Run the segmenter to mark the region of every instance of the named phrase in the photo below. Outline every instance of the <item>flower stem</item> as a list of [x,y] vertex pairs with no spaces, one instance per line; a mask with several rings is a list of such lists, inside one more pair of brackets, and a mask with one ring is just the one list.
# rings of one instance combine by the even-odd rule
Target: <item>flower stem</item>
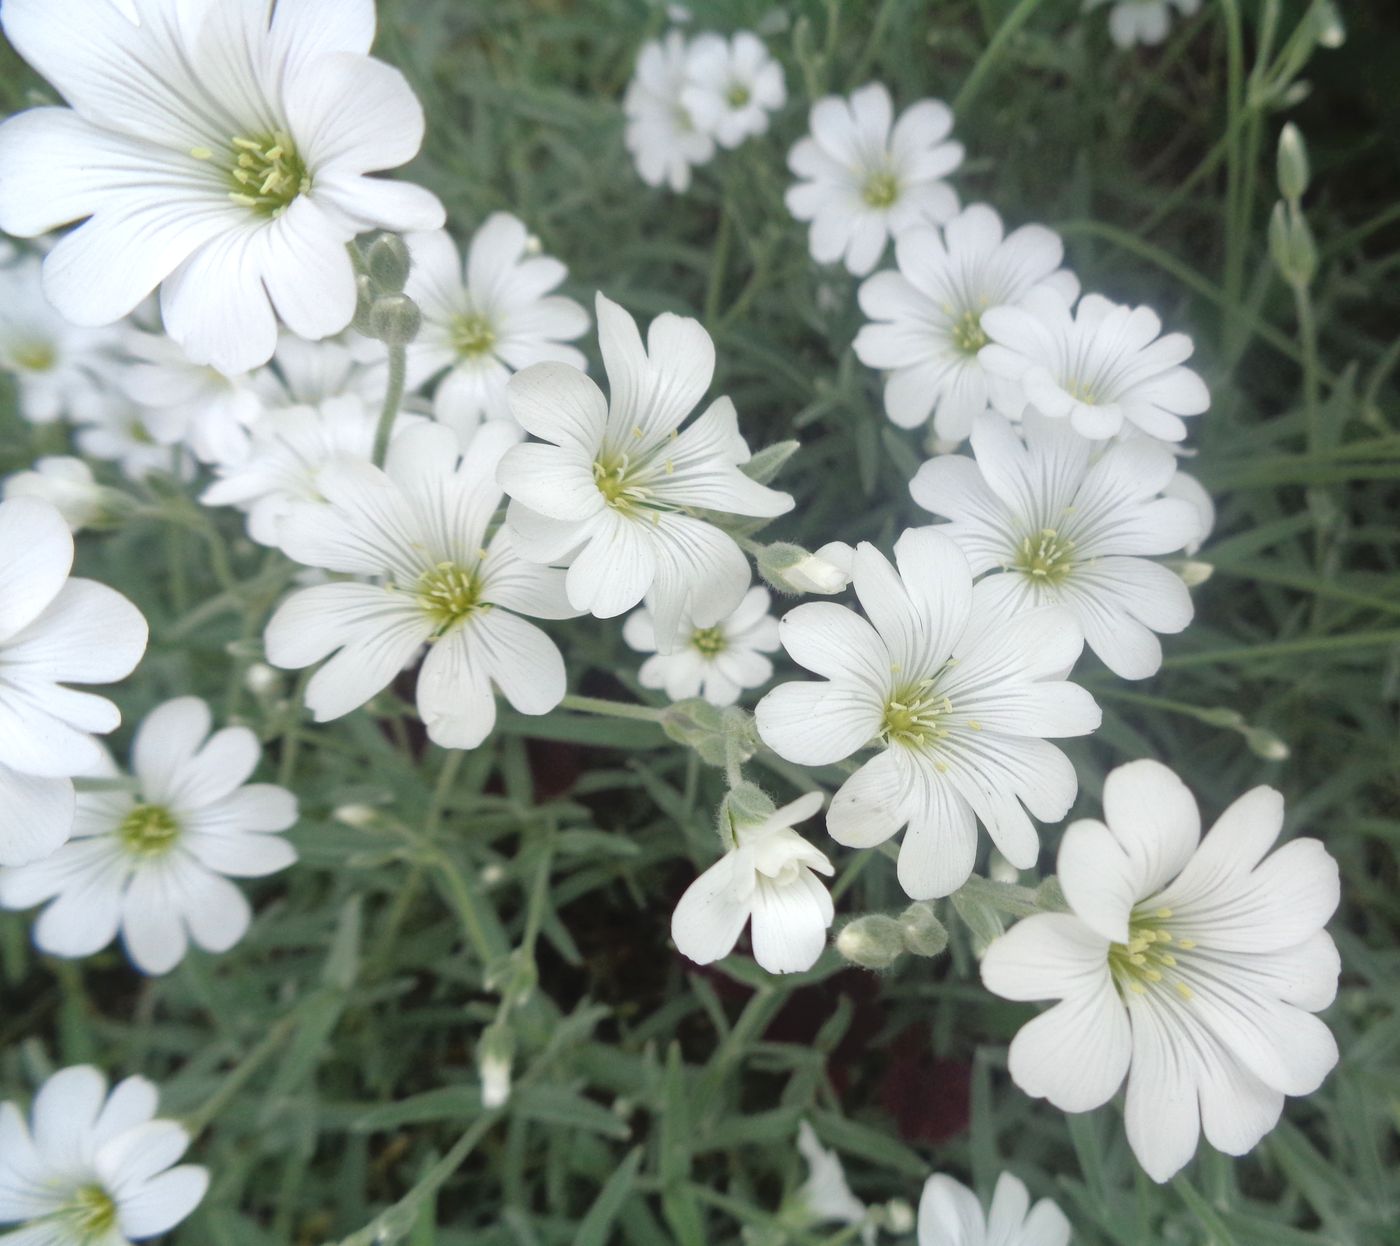
[[566,695],[560,703],[559,708],[621,719],[661,723],[664,711],[645,706],[599,698],[574,695]]
[[406,347],[392,344],[388,349],[388,378],[386,394],[376,430],[373,447],[373,464],[378,467],[383,467],[392,431],[404,394],[406,378]]
[[1000,58],[1007,44],[1014,34],[1030,19],[1041,0],[1020,0],[997,30],[968,75],[953,102],[951,107],[955,117],[961,117],[970,106],[981,86],[984,79]]

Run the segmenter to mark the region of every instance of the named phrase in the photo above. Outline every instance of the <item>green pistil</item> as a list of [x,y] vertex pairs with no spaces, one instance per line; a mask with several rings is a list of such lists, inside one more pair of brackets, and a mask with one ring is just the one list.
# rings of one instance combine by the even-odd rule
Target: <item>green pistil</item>
[[490,352],[496,343],[496,334],[490,321],[485,317],[478,314],[465,314],[454,318],[451,327],[451,340],[454,348],[463,358],[474,358],[482,356]]
[[118,835],[124,848],[132,854],[149,857],[160,856],[168,852],[179,838],[181,828],[169,810],[162,806],[154,805],[138,805],[124,817],[118,828]]
[[652,491],[640,483],[639,476],[635,466],[626,454],[616,456],[603,456],[593,463],[593,472],[596,486],[608,505],[619,512],[630,515],[648,504]]
[[886,704],[880,734],[891,743],[897,743],[909,748],[927,748],[950,734],[945,721],[953,710],[952,702],[944,695],[933,690],[935,679],[926,679],[896,691]]
[[34,342],[20,347],[12,353],[13,364],[18,370],[30,372],[46,372],[51,370],[57,362],[57,354],[52,345],[46,342]]
[[1055,530],[1046,528],[1035,535],[1023,539],[1015,565],[1016,569],[1036,580],[1052,584],[1062,583],[1069,575],[1073,567],[1073,542],[1059,535]]
[[486,605],[480,601],[482,583],[476,572],[450,562],[443,562],[422,575],[416,590],[418,604],[433,622],[438,633],[443,633]]
[[[232,165],[229,170],[231,184],[230,199],[262,216],[275,217],[279,215],[299,196],[311,190],[311,177],[289,134],[280,130],[268,135],[253,137],[236,137],[231,140]],[[214,154],[207,149],[195,149],[192,153],[197,159],[211,159]]]
[[691,637],[691,646],[707,659],[712,659],[727,648],[727,640],[722,630],[718,626],[696,630]]
[[749,89],[744,85],[735,83],[729,90],[726,98],[730,106],[736,109],[743,108],[750,102],[751,96]]
[[100,1186],[90,1185],[79,1189],[75,1194],[72,1201],[60,1214],[65,1223],[65,1227],[75,1233],[81,1242],[97,1241],[107,1235],[116,1224],[118,1215],[116,1203]]
[[1177,974],[1178,962],[1175,952],[1192,950],[1196,945],[1191,939],[1176,939],[1164,923],[1173,916],[1171,908],[1158,908],[1150,911],[1135,910],[1130,919],[1128,944],[1111,943],[1108,955],[1109,968],[1120,994],[1145,994],[1156,985],[1169,986],[1183,1000],[1189,1001],[1194,997],[1191,988]]
[[976,355],[978,351],[988,344],[989,339],[982,327],[979,313],[970,310],[964,312],[953,324],[951,334],[954,345],[961,352],[968,355]]
[[864,201],[873,208],[886,209],[893,205],[899,194],[898,182],[891,172],[878,172],[870,176],[864,185],[863,194]]

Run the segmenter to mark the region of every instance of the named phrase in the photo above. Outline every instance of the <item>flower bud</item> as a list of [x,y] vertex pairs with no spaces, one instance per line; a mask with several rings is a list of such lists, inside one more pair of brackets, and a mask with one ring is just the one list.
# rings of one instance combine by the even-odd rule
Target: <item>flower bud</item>
[[363,804],[350,804],[337,807],[333,811],[332,816],[335,820],[353,828],[360,829],[368,828],[378,821],[379,817],[378,811],[371,806]]
[[903,1198],[895,1198],[886,1203],[883,1208],[884,1226],[889,1233],[896,1235],[906,1234],[913,1231],[916,1222],[913,1207]]
[[374,337],[390,346],[405,346],[415,339],[422,325],[422,314],[416,303],[405,294],[393,294],[377,298],[369,310],[367,335]]
[[948,940],[947,931],[935,914],[933,907],[930,903],[921,901],[910,905],[901,916],[899,920],[905,950],[915,955],[926,957],[936,956],[946,948]]
[[893,964],[905,950],[903,929],[899,921],[884,914],[870,914],[855,919],[844,926],[836,937],[835,946],[844,958],[854,964],[871,970],[882,970]]
[[800,447],[800,443],[794,439],[769,445],[753,455],[747,462],[740,465],[740,469],[745,475],[761,484],[767,484],[776,476],[786,462]]
[[365,252],[365,263],[369,277],[378,293],[385,294],[397,294],[403,291],[407,283],[411,267],[411,258],[408,246],[397,234],[385,233],[378,236]]
[[721,805],[719,819],[721,837],[727,840],[729,828],[756,825],[765,821],[775,812],[774,802],[757,786],[748,782],[742,782],[730,790]]
[[854,552],[850,546],[840,542],[830,542],[813,554],[794,544],[775,543],[762,548],[758,558],[758,569],[761,577],[774,588],[787,593],[830,595],[843,591],[851,580],[851,562]]
[[8,498],[25,496],[39,498],[50,503],[58,510],[73,532],[95,523],[114,508],[107,499],[124,499],[120,493],[97,484],[90,468],[80,459],[68,456],[49,456],[38,459],[32,470],[16,473],[4,482],[4,496]]
[[1276,204],[1270,223],[1268,236],[1271,256],[1280,273],[1289,284],[1301,288],[1309,285],[1316,271],[1317,255],[1311,232],[1302,213],[1281,202]]
[[282,677],[279,673],[265,663],[255,662],[246,669],[243,678],[244,686],[255,696],[261,699],[274,695],[281,686]]
[[1242,732],[1249,749],[1262,759],[1270,761],[1282,761],[1288,758],[1291,750],[1281,737],[1266,728],[1258,727],[1249,727]]
[[1277,176],[1280,192],[1286,201],[1297,202],[1307,190],[1310,178],[1309,162],[1305,146],[1300,132],[1294,123],[1289,122],[1284,125],[1279,138],[1277,157]]
[[1332,0],[1324,0],[1312,10],[1315,38],[1320,46],[1329,49],[1341,47],[1345,40],[1345,26]]
[[1210,579],[1214,571],[1214,565],[1207,562],[1192,560],[1181,560],[1171,564],[1172,568],[1188,588],[1194,588],[1204,584]]
[[486,1028],[478,1045],[477,1059],[483,1106],[488,1110],[503,1106],[510,1097],[512,1068],[515,1046],[514,1036],[508,1027],[499,1021]]
[[375,298],[373,282],[367,274],[361,272],[355,277],[357,297],[356,308],[351,323],[353,331],[365,337],[372,336],[370,329],[370,312]]

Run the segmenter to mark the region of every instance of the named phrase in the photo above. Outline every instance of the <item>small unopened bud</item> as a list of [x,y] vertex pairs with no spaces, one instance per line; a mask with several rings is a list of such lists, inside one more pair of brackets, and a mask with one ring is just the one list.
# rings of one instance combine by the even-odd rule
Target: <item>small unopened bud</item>
[[988,877],[996,882],[1012,884],[1019,883],[1020,871],[1007,860],[997,849],[993,848],[990,853],[988,865]]
[[948,941],[947,931],[935,914],[933,907],[930,903],[921,901],[910,905],[901,915],[899,919],[905,950],[912,954],[924,957],[932,957],[939,954],[946,948]]
[[1250,750],[1263,759],[1270,761],[1284,761],[1290,756],[1290,748],[1278,735],[1266,728],[1258,727],[1251,727],[1242,732]]
[[374,285],[368,274],[360,273],[355,277],[357,297],[356,308],[351,323],[351,328],[357,333],[365,337],[372,336],[370,326],[370,314],[375,298]]
[[1212,577],[1214,570],[1213,564],[1207,562],[1192,560],[1181,560],[1172,566],[1187,588],[1199,587],[1208,581]]
[[836,937],[835,946],[844,958],[854,964],[871,970],[882,970],[892,965],[905,950],[904,934],[900,922],[884,914],[870,914],[855,919],[844,926]]
[[20,472],[8,478],[3,485],[5,498],[24,497],[39,498],[52,504],[75,533],[118,508],[115,503],[125,498],[120,493],[98,484],[87,464],[80,459],[69,456],[47,456],[37,460],[32,470]]
[[1286,200],[1295,203],[1301,199],[1308,187],[1310,176],[1309,162],[1305,146],[1300,132],[1294,123],[1288,122],[1283,126],[1279,139],[1277,157],[1277,176],[1280,192]]
[[282,680],[281,675],[265,663],[255,662],[246,669],[243,678],[244,685],[249,692],[261,699],[275,695],[280,688]]
[[777,543],[764,547],[757,558],[760,576],[779,591],[802,594],[833,595],[844,590],[851,580],[851,562],[854,552],[849,545],[832,541],[813,554],[800,547],[786,543]]
[[370,308],[368,320],[368,334],[391,346],[405,346],[415,339],[422,325],[422,314],[416,303],[405,294],[393,294],[376,299]]
[[728,829],[756,825],[763,822],[775,812],[774,802],[757,786],[748,782],[742,782],[729,791],[720,808],[719,821],[721,837],[727,839]]
[[335,808],[332,815],[335,820],[356,829],[364,829],[376,823],[379,818],[378,811],[371,806],[363,804],[349,804]]
[[1317,254],[1311,231],[1302,213],[1291,206],[1281,202],[1276,205],[1270,221],[1268,236],[1271,256],[1280,273],[1289,284],[1301,288],[1311,284],[1317,265]]
[[506,878],[506,871],[500,863],[492,862],[483,867],[479,876],[482,885],[489,890],[499,885]]
[[541,239],[536,235],[531,233],[526,236],[524,247],[524,251],[526,255],[539,255],[543,249],[543,245]]
[[1334,49],[1343,45],[1346,36],[1345,27],[1339,12],[1331,0],[1324,1],[1313,9],[1314,32],[1318,44],[1325,48]]
[[903,1198],[895,1198],[886,1203],[883,1208],[884,1225],[889,1234],[898,1235],[910,1233],[915,1227],[915,1217],[913,1207]]
[[508,1027],[499,1021],[487,1027],[478,1045],[477,1059],[483,1106],[489,1110],[503,1106],[510,1097],[512,1068],[515,1046],[514,1036]]
[[367,272],[377,291],[382,294],[400,294],[407,284],[412,262],[408,246],[397,234],[385,233],[376,238],[366,251],[365,258]]

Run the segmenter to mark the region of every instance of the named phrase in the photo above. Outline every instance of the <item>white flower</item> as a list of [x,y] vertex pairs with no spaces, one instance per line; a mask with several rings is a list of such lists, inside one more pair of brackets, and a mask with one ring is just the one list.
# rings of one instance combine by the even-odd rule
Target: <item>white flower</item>
[[17,382],[20,415],[36,425],[81,416],[100,398],[102,376],[111,366],[116,335],[109,329],[83,328],[70,324],[53,309],[43,292],[39,256],[26,256],[0,267],[0,370],[11,373]]
[[1184,552],[1188,558],[1194,557],[1214,530],[1216,519],[1216,509],[1212,497],[1194,476],[1178,470],[1163,489],[1164,496],[1182,500],[1190,504],[1196,511],[1199,523],[1197,534],[1184,545]]
[[124,476],[133,481],[139,481],[152,474],[168,474],[184,481],[193,478],[194,466],[182,443],[187,428],[187,412],[179,408],[141,407],[119,392],[107,391],[89,406],[75,424],[74,440],[78,449],[93,458],[116,463]]
[[104,499],[108,491],[97,483],[90,468],[83,460],[69,456],[44,456],[36,461],[32,470],[16,473],[4,481],[4,498],[25,497],[38,498],[55,506],[74,533],[98,520],[107,511]]
[[565,364],[538,364],[517,374],[508,386],[513,414],[528,432],[551,444],[532,443],[511,448],[503,459],[497,476],[511,500],[507,519],[522,555],[543,563],[571,560],[565,585],[573,608],[604,618],[620,615],[648,597],[661,653],[677,641],[683,614],[701,629],[713,626],[737,609],[750,581],[750,566],[734,539],[694,510],[770,518],[792,509],[792,497],[756,483],[738,469],[751,455],[738,430],[734,404],[719,397],[682,433],[679,427],[710,386],[715,360],[712,340],[697,321],[663,313],[651,323],[645,347],[632,316],[600,294],[597,300],[598,339],[611,388],[610,403],[587,375]]
[[146,424],[175,434],[201,462],[217,464],[240,462],[247,452],[250,428],[262,414],[262,403],[248,376],[230,377],[209,365],[194,363],[174,340],[165,335],[132,329],[125,336],[122,343],[128,358],[116,376],[122,392],[141,410]]
[[681,99],[686,83],[687,44],[682,33],[673,30],[662,40],[650,40],[640,49],[633,78],[627,89],[623,106],[626,117],[625,143],[641,179],[651,187],[666,185],[675,193],[684,192],[690,185],[692,168],[710,161],[715,152],[714,138],[698,129]]
[[[79,793],[72,839],[43,861],[0,871],[0,905],[20,910],[50,901],[34,926],[35,944],[43,951],[64,957],[88,957],[106,946],[120,933],[132,963],[148,974],[165,974],[183,959],[190,941],[209,952],[226,952],[245,935],[251,916],[248,902],[229,877],[262,877],[286,868],[297,860],[293,847],[279,835],[297,820],[297,801],[288,790],[269,784],[246,784],[261,757],[258,739],[248,727],[227,727],[210,736],[210,708],[198,697],[183,697],[167,702],[148,714],[137,731],[131,756],[137,789]],[[90,775],[119,778],[117,769],[106,756]]]
[[826,543],[814,552],[809,553],[796,546],[768,546],[760,560],[760,569],[766,578],[788,591],[799,594],[833,595],[844,591],[850,582],[854,548],[843,542],[835,541]]
[[981,965],[987,988],[1008,999],[1062,1001],[1021,1028],[1009,1050],[1010,1075],[1023,1090],[1071,1113],[1091,1110],[1110,1100],[1127,1075],[1126,1128],[1131,1148],[1150,1177],[1163,1182],[1190,1160],[1202,1129],[1214,1148],[1232,1156],[1248,1152],[1278,1121],[1285,1097],[1316,1090],[1338,1059],[1336,1043],[1324,1022],[1311,1015],[1333,1002],[1339,973],[1338,951],[1323,928],[1339,901],[1338,867],[1317,839],[1296,839],[1266,857],[1282,827],[1284,808],[1279,792],[1259,786],[1233,802],[1202,841],[1194,797],[1169,769],[1153,761],[1136,761],[1110,772],[1103,789],[1104,820],[1071,823],[1060,846],[1057,874],[1072,912],[1029,916],[991,944]]
[[643,688],[663,689],[672,702],[703,695],[714,706],[734,705],[743,690],[758,687],[772,677],[772,662],[764,655],[780,649],[777,620],[768,613],[771,599],[766,589],[755,586],[748,591],[737,610],[714,625],[703,628],[695,627],[689,619],[683,618],[679,645],[671,645],[669,653],[659,653],[652,613],[644,607],[628,617],[622,635],[632,649],[653,654],[643,664],[638,675]]
[[892,125],[892,103],[888,90],[878,82],[858,89],[847,100],[832,95],[815,102],[810,113],[810,135],[800,140],[789,153],[788,166],[800,180],[786,194],[787,209],[800,221],[811,221],[809,244],[812,257],[823,264],[843,260],[850,273],[860,276],[870,273],[883,254],[887,240],[921,224],[940,224],[958,213],[957,195],[942,179],[962,163],[962,144],[945,141],[954,121],[949,108],[939,100],[922,100],[907,108]]
[[1174,6],[1185,17],[1193,16],[1199,9],[1201,0],[1084,0],[1083,8],[1086,13],[1109,2],[1115,4],[1109,16],[1109,30],[1114,43],[1121,48],[1131,48],[1134,44],[1153,45],[1162,43],[1167,37],[1171,19],[1171,11]]
[[991,400],[1008,417],[1018,420],[1029,405],[1048,417],[1068,419],[1077,432],[1092,439],[1112,438],[1130,424],[1151,436],[1173,442],[1185,439],[1187,428],[1180,417],[1202,414],[1209,406],[1209,393],[1199,375],[1181,365],[1194,351],[1190,338],[1179,332],[1162,336],[1160,319],[1150,308],[1115,305],[1099,294],[1084,295],[1074,313],[1055,291],[1034,289],[1017,306],[995,308],[982,316],[982,328],[990,339],[978,358],[989,374],[1017,383],[1013,386],[993,386]]
[[764,44],[753,32],[741,31],[728,40],[714,33],[699,34],[690,44],[685,61],[686,82],[679,95],[683,106],[697,129],[713,137],[722,148],[735,148],[748,138],[766,133],[769,123],[769,113],[783,106],[787,99],[782,66],[770,56]]
[[147,626],[139,611],[121,594],[92,580],[69,577],[74,552],[72,536],[59,510],[40,499],[21,497],[0,501],[0,865],[20,864],[48,855],[64,841],[72,825],[74,798],[71,776],[83,774],[100,761],[103,752],[91,734],[111,732],[121,721],[116,707],[104,698],[65,686],[71,683],[111,683],[131,673],[146,649]]
[[917,1246],[1070,1246],[1071,1226],[1055,1202],[1044,1198],[1031,1207],[1029,1193],[1022,1180],[1005,1171],[999,1176],[989,1209],[985,1212],[975,1194],[956,1180],[938,1173],[927,1179],[918,1205]]
[[825,801],[822,792],[812,792],[777,810],[761,823],[733,826],[733,842],[726,854],[691,884],[678,903],[672,918],[671,935],[682,954],[699,964],[709,964],[730,954],[745,926],[752,922],[753,956],[760,966],[774,974],[809,970],[821,954],[834,913],[830,894],[813,872],[830,875],[835,871],[826,855],[806,842],[792,827],[816,813]]
[[564,279],[568,271],[557,259],[530,253],[526,226],[510,214],[497,213],[488,218],[472,239],[465,268],[453,240],[443,231],[409,237],[413,263],[406,292],[417,302],[425,318],[419,336],[408,348],[409,380],[414,389],[440,374],[432,405],[435,417],[465,437],[483,417],[510,419],[505,387],[512,372],[537,362],[556,361],[586,369],[586,358],[578,349],[562,344],[583,335],[590,325],[586,310],[571,298],[550,294]]
[[[270,414],[254,427],[247,454],[240,463],[216,466],[217,480],[204,490],[199,500],[207,506],[234,506],[247,513],[247,532],[254,541],[273,548],[279,544],[281,519],[295,503],[321,501],[316,478],[321,469],[334,460],[349,459],[370,462],[379,415],[355,395],[345,394],[311,406],[294,406]],[[395,427],[401,430],[410,424],[403,416]]]
[[296,406],[316,406],[328,399],[352,394],[377,407],[384,399],[386,379],[382,365],[384,349],[382,344],[351,331],[338,337],[309,342],[288,333],[282,334],[270,362],[250,375],[250,383],[268,413]]
[[281,0],[274,9],[263,0],[141,0],[139,11],[104,0],[4,0],[3,29],[17,51],[63,95],[71,108],[31,108],[0,125],[0,229],[27,238],[88,217],[56,244],[44,263],[44,288],[56,308],[76,324],[106,325],[128,314],[158,285],[165,328],[193,359],[234,375],[267,361],[276,345],[278,316],[300,336],[316,339],[344,330],[356,308],[356,283],[346,244],[364,230],[437,229],[443,222],[442,204],[421,188],[365,176],[409,161],[419,150],[424,128],[422,109],[400,72],[367,56],[376,29],[374,0]]
[[1111,670],[1125,679],[1144,679],[1159,670],[1163,651],[1155,633],[1180,633],[1194,617],[1191,596],[1177,574],[1147,557],[1179,551],[1200,532],[1199,511],[1187,501],[1159,496],[1175,475],[1176,458],[1166,445],[1141,437],[1115,443],[1099,452],[1063,421],[1048,420],[1031,411],[1024,422],[1025,444],[1002,416],[984,412],[972,430],[973,459],[947,454],[924,463],[909,487],[916,503],[953,521],[937,529],[960,545],[975,575],[991,572],[978,588],[998,613],[1007,616],[1045,604],[1060,604],[1075,614],[1089,646]]
[[0,1237],[8,1246],[124,1246],[165,1233],[188,1216],[203,1199],[209,1180],[206,1168],[193,1165],[174,1166],[190,1144],[186,1130],[173,1120],[155,1119],[159,1094],[151,1082],[137,1076],[122,1081],[108,1095],[106,1077],[91,1066],[70,1066],[52,1075],[35,1096],[28,1124],[14,1102],[0,1103],[0,1224],[18,1222],[24,1226]]
[[855,353],[867,366],[888,371],[883,397],[888,416],[898,427],[915,428],[932,417],[936,437],[955,444],[967,438],[974,418],[989,406],[989,384],[978,353],[988,342],[981,320],[988,309],[1018,302],[1034,289],[1048,287],[1070,304],[1078,295],[1078,278],[1060,267],[1064,248],[1058,235],[1039,225],[1023,226],[1004,238],[1001,218],[989,206],[978,204],[966,208],[939,232],[923,225],[907,231],[894,242],[899,272],[885,271],[868,278],[859,289],[860,308],[875,322],[862,327],[854,342]]
[[947,895],[962,885],[973,871],[979,819],[1000,851],[1019,868],[1030,868],[1039,856],[1038,835],[1022,804],[1040,820],[1056,822],[1068,811],[1078,789],[1074,768],[1062,752],[1042,738],[1088,734],[1098,727],[1101,713],[1087,691],[1062,679],[1080,654],[1083,636],[1071,614],[1056,606],[1027,612],[1008,620],[989,617],[961,550],[933,528],[905,531],[894,545],[898,571],[868,542],[857,547],[853,586],[870,622],[835,602],[798,605],[779,622],[788,655],[824,680],[782,684],[762,698],[755,713],[763,742],[785,759],[804,767],[834,764],[870,744],[882,750],[845,781],[828,810],[827,828],[839,844],[871,848],[908,826],[898,858],[898,878],[915,900]]
[[808,1177],[796,1195],[796,1201],[805,1215],[805,1223],[833,1222],[860,1227],[860,1240],[867,1246],[873,1246],[877,1230],[866,1205],[851,1192],[840,1158],[835,1151],[823,1147],[813,1127],[805,1120],[798,1125],[797,1148],[810,1169]]
[[294,670],[332,656],[307,684],[306,703],[320,723],[337,718],[362,705],[391,682],[426,644],[429,648],[417,681],[417,706],[431,740],[445,748],[474,748],[488,736],[496,718],[493,684],[520,713],[539,715],[553,710],[565,694],[565,665],[551,638],[520,615],[551,619],[570,618],[561,571],[524,562],[506,528],[487,541],[487,531],[502,495],[493,478],[502,451],[515,440],[512,428],[498,421],[479,428],[459,464],[457,437],[444,426],[427,424],[407,429],[394,439],[383,471],[366,462],[342,459],[321,470],[316,483],[325,503],[295,503],[281,522],[280,542],[286,554],[304,565],[362,577],[359,581],[328,583],[300,591],[283,603],[266,628],[267,658],[273,665]]

